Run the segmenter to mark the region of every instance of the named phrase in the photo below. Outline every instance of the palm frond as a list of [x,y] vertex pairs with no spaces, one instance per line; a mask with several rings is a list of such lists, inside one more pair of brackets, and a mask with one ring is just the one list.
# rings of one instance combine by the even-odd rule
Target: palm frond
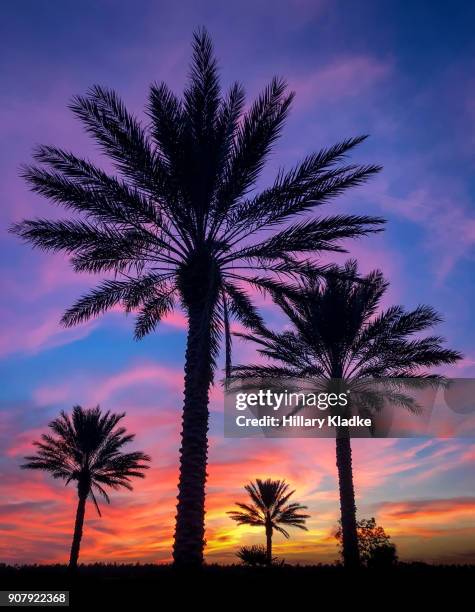
[[155,330],[157,326],[164,317],[173,310],[174,304],[173,287],[166,292],[156,293],[150,299],[145,302],[136,318],[134,337],[138,340]]
[[138,120],[129,113],[121,99],[114,91],[95,85],[88,92],[87,96],[75,96],[70,104],[70,108],[83,123],[86,129],[96,140],[101,146],[105,154],[112,158],[120,171],[129,178],[140,188],[153,193],[160,189],[161,183],[166,175],[166,170],[160,162],[154,155],[145,131]]
[[96,288],[81,298],[65,312],[61,322],[68,327],[78,324],[102,313],[121,303],[128,312],[141,304],[157,297],[160,287],[164,288],[164,278],[160,275],[149,274],[149,275],[125,281],[111,280],[104,281]]
[[217,196],[218,201],[227,202],[227,207],[229,211],[234,203],[253,186],[264,165],[268,153],[278,137],[290,109],[293,94],[286,94],[286,82],[275,77],[270,84],[257,99],[245,115],[236,135],[233,152],[230,157],[228,167]]
[[[359,276],[356,261],[350,260],[343,267],[330,269],[325,281],[309,277],[303,279],[302,287],[286,293],[274,294],[274,300],[288,318],[293,328],[283,333],[276,333],[262,325],[252,334],[239,334],[245,339],[256,343],[260,354],[269,360],[269,364],[240,365],[233,368],[231,378],[238,379],[268,378],[276,380],[290,377],[311,378],[344,378],[347,384],[356,388],[358,381],[387,378],[406,378],[428,382],[440,379],[427,368],[454,363],[462,357],[461,353],[444,346],[444,339],[439,336],[413,337],[441,322],[441,318],[432,307],[421,305],[409,312],[401,306],[392,306],[378,314],[379,305],[389,285],[378,269],[365,276]],[[406,394],[393,395],[393,403],[416,412],[418,407]],[[367,403],[372,399],[365,389]]]

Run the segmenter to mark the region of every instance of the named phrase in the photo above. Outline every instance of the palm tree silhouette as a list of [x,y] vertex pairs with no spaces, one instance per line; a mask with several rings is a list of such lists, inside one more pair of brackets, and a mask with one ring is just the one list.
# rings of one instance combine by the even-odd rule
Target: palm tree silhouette
[[[305,213],[366,180],[381,169],[377,165],[346,165],[343,158],[366,137],[352,138],[311,155],[287,172],[280,171],[272,186],[257,194],[253,189],[288,115],[293,95],[287,93],[285,81],[275,78],[244,114],[244,88],[235,83],[226,96],[221,93],[217,65],[210,38],[204,30],[194,35],[190,80],[181,100],[163,83],[151,85],[147,114],[151,124],[146,129],[128,110],[115,92],[95,85],[86,96],[75,97],[70,107],[112,162],[119,175],[108,174],[89,161],[52,146],[40,146],[33,155],[40,166],[26,166],[23,173],[32,190],[81,215],[82,219],[47,220],[43,219],[24,220],[11,230],[36,247],[69,253],[75,271],[114,274],[76,302],[63,316],[62,324],[73,327],[120,304],[127,312],[136,312],[135,338],[140,338],[154,330],[162,318],[180,304],[186,313],[188,325],[177,516],[174,549],[175,563],[200,564],[203,558],[209,391],[223,330],[228,330],[230,316],[247,326],[262,323],[245,286],[273,293],[285,290],[291,277],[308,269],[308,261],[296,255],[341,249],[339,240],[381,230],[382,219],[368,216],[340,215],[290,223],[297,214]],[[271,237],[263,230],[276,230]],[[231,347],[227,335],[227,355]]]
[[255,483],[244,486],[252,501],[252,504],[235,503],[242,511],[231,511],[227,514],[240,525],[264,526],[266,535],[266,550],[267,564],[272,565],[272,538],[274,529],[289,539],[289,532],[281,526],[283,525],[306,530],[305,522],[309,515],[298,513],[307,507],[295,502],[287,503],[295,491],[288,491],[289,486],[284,480],[256,479]]
[[84,522],[86,503],[88,496],[93,502],[100,517],[101,515],[96,495],[100,495],[109,504],[110,500],[106,488],[116,489],[125,488],[131,490],[130,478],[144,478],[143,470],[150,467],[144,463],[150,461],[150,457],[142,452],[123,453],[120,449],[134,439],[134,435],[126,434],[125,427],[116,427],[125,414],[112,414],[108,411],[102,413],[100,408],[84,409],[80,406],[74,406],[71,417],[63,411],[49,425],[55,435],[43,434],[41,442],[33,442],[38,449],[37,454],[25,457],[27,462],[20,467],[24,469],[44,470],[52,474],[53,478],[62,479],[68,484],[72,481],[76,481],[78,496],[78,503],[69,563],[70,570],[75,570],[77,566]]
[[[441,318],[431,307],[422,305],[410,312],[399,306],[393,306],[377,315],[378,307],[388,286],[379,270],[359,279],[356,261],[350,261],[335,274],[329,274],[325,283],[305,279],[300,294],[294,297],[282,296],[276,301],[292,323],[293,329],[277,334],[263,326],[256,328],[253,334],[236,334],[260,345],[259,353],[275,363],[267,365],[254,365],[238,366],[233,369],[233,378],[287,378],[292,377],[333,381],[337,379],[344,381],[344,388],[350,388],[367,379],[388,377],[424,380],[431,376],[425,368],[453,363],[462,357],[460,353],[443,347],[443,339],[437,336],[414,338],[414,334],[418,334],[440,322]],[[353,480],[351,444],[348,428],[339,428],[336,437],[336,454],[339,484],[344,563],[346,567],[359,566],[355,496]],[[410,409],[417,408],[411,402],[411,398],[402,392],[395,392],[390,399]],[[382,398],[376,394],[371,398],[377,403]]]

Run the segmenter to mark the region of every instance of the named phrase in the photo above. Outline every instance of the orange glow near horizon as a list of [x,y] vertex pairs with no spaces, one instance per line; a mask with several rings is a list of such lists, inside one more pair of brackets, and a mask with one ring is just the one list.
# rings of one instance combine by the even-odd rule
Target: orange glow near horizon
[[[296,491],[295,499],[309,506],[308,532],[293,529],[289,541],[275,533],[274,553],[292,563],[332,563],[339,557],[334,536],[339,510],[333,440],[325,440],[246,441],[225,440],[212,437],[207,491],[206,540],[206,558],[208,562],[235,563],[235,552],[243,545],[263,543],[263,534],[259,528],[237,526],[226,514],[236,501],[245,499],[244,484],[257,477],[285,478]],[[378,496],[378,490],[389,485],[400,487],[403,478],[408,486],[413,478],[417,484],[422,474],[410,475],[417,463],[416,454],[432,445],[429,441],[402,452],[394,440],[366,440],[354,442],[354,465],[359,516],[374,516],[392,537],[402,560],[448,561],[474,561],[468,543],[475,534],[473,523],[475,501],[474,497],[422,498],[387,500]],[[103,515],[100,519],[92,505],[88,504],[81,553],[81,562],[171,562],[178,469],[168,461],[174,441],[178,447],[179,421],[165,411],[156,415],[161,424],[160,439],[148,441],[150,448],[144,448],[156,457],[144,481],[136,481],[133,492],[113,493],[111,506],[102,506]],[[74,518],[76,498],[74,489],[49,479],[47,475],[22,471],[2,485],[4,502],[0,510],[0,530],[2,559],[10,562],[63,563],[67,560]],[[422,473],[426,480],[437,476],[442,460],[462,463],[470,460],[471,452],[454,440],[438,444]],[[33,432],[26,432],[13,441],[6,454],[19,460],[27,449],[23,441],[31,438]],[[135,414],[126,424],[137,429],[141,421]],[[143,421],[141,439],[147,439]]]

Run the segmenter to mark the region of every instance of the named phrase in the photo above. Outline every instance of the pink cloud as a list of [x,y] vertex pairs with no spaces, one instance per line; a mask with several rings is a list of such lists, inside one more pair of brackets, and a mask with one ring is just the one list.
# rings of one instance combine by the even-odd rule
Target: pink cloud
[[175,310],[167,315],[163,321],[163,324],[168,325],[177,329],[186,330],[188,326],[187,316],[180,310]]
[[91,286],[98,281],[98,277],[87,274],[79,274],[73,270],[67,258],[63,256],[55,254],[48,254],[48,259],[42,263],[34,277],[34,292],[29,294],[28,298],[33,299],[69,286],[79,289],[84,289]]
[[[84,275],[77,275],[61,260],[56,259],[53,265],[41,265],[33,275],[26,292],[24,284],[7,280],[5,288],[10,296],[14,297],[16,304],[25,305],[22,309],[13,309],[12,301],[3,306],[0,343],[0,355],[6,355],[16,352],[35,354],[44,350],[65,345],[87,337],[97,326],[104,323],[104,315],[77,326],[70,328],[63,327],[60,322],[65,310],[75,298],[84,293],[95,283],[91,283],[90,277],[85,281]],[[175,310],[163,320],[163,331],[168,329],[187,330],[187,319],[183,312]],[[77,295],[68,301],[61,298],[65,305],[61,308],[49,306],[51,293],[63,290],[69,286],[75,287]],[[107,319],[115,325],[126,326],[132,334],[130,320],[124,316],[124,309],[118,306],[110,309]],[[35,308],[30,307],[35,301]],[[96,283],[100,280],[95,278]]]
[[290,86],[297,92],[296,107],[306,107],[322,100],[332,101],[344,98],[357,96],[388,76],[391,70],[391,64],[370,56],[362,55],[358,56],[344,57],[297,79],[291,81]]
[[[184,376],[182,367],[174,368],[156,363],[140,362],[112,374],[107,375],[94,373],[82,372],[70,376],[67,381],[42,385],[32,391],[32,400],[37,407],[47,407],[57,403],[67,410],[72,406],[78,403],[86,407],[98,404],[102,405],[105,409],[109,408],[112,400],[116,409],[124,410],[128,413],[134,414],[141,409],[145,409],[153,415],[156,411],[160,412],[164,403],[168,405],[181,405],[184,381]],[[130,393],[118,400],[117,396],[136,387],[140,392],[140,397],[134,401],[134,395]],[[222,402],[222,390],[212,388],[211,398]]]
[[33,441],[40,438],[41,434],[45,433],[45,427],[40,427],[31,429],[18,433],[13,439],[5,451],[5,455],[9,457],[23,456],[28,453],[30,453],[34,450]]
[[470,211],[470,206],[465,195],[459,186],[445,187],[445,192],[429,186],[422,184],[404,196],[396,196],[392,194],[388,181],[381,177],[368,186],[368,193],[383,209],[400,216],[418,225],[423,229],[425,246],[431,252],[436,276],[439,281],[443,281],[452,270],[459,260],[469,257],[475,246],[475,217]]
[[183,387],[183,371],[156,364],[145,364],[136,366],[107,378],[90,392],[94,402],[100,403],[105,402],[113,396],[117,392],[138,384],[150,384],[171,389],[177,392],[182,391]]
[[86,337],[96,325],[93,320],[79,327],[65,329],[60,324],[62,311],[54,309],[48,309],[45,313],[29,312],[25,314],[17,314],[13,318],[13,313],[6,313],[3,319],[2,332],[0,343],[0,354],[5,355],[15,352],[24,352],[30,354],[35,354],[43,350],[61,346]]
[[36,404],[42,406],[63,402],[68,399],[70,391],[68,384],[62,384],[57,386],[46,385],[38,388],[33,392],[33,398]]

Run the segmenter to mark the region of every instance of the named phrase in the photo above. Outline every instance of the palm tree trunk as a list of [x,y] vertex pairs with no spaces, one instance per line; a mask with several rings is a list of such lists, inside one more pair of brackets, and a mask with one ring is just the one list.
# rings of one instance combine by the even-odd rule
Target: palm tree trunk
[[360,567],[360,562],[357,533],[356,510],[352,468],[352,456],[350,435],[347,428],[338,428],[336,438],[336,462],[338,471],[341,515],[343,553],[344,567],[353,569]]
[[83,532],[83,528],[87,495],[82,491],[78,492],[78,503],[75,522],[74,534],[70,553],[69,570],[72,572],[76,571],[77,567],[81,541]]
[[205,492],[208,443],[207,439],[209,411],[208,412],[209,392],[212,375],[210,337],[210,321],[203,313],[203,307],[195,306],[188,311],[189,324],[185,362],[185,377],[180,458],[180,473],[175,535],[173,555],[175,564],[181,566],[198,566],[202,564],[204,544]]
[[226,296],[223,295],[222,299],[223,303],[223,317],[224,329],[225,351],[225,389],[227,389],[230,382],[232,366],[232,339],[230,325],[228,305]]
[[270,566],[272,565],[272,526],[270,525],[266,525],[266,549],[267,565]]

